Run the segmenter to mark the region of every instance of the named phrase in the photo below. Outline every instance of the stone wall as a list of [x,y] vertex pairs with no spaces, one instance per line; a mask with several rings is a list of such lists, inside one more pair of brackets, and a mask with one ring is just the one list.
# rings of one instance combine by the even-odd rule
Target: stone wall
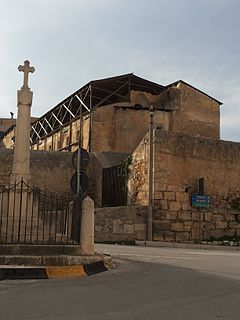
[[[70,181],[73,171],[71,163],[72,153],[62,152],[51,152],[35,151],[31,151],[31,170],[32,184],[36,186],[40,187],[46,190],[58,193],[71,192],[70,187]],[[0,149],[0,185],[8,185],[11,172],[12,168],[13,154],[13,150],[7,149]]]
[[115,207],[101,208],[95,209],[95,242],[108,241],[123,241],[136,240],[146,240],[146,224],[147,208],[142,206],[129,206],[125,207]]
[[52,133],[36,143],[36,144],[32,145],[32,150],[55,151],[75,151],[78,147],[79,141],[79,137],[81,141],[81,146],[86,149],[88,149],[89,139],[89,116],[83,116],[82,125],[80,125],[80,120],[79,118],[70,123],[69,123],[57,130]]
[[[92,152],[104,152],[131,153],[136,148],[148,131],[149,123],[149,107],[137,110],[131,103],[118,104],[101,107],[94,111],[92,117],[93,121],[92,132]],[[156,110],[154,122],[156,126],[161,126],[167,130],[169,129],[169,120],[170,114],[164,111]]]
[[[71,193],[70,182],[71,178],[75,171],[72,166],[72,152],[35,151],[31,150],[31,169],[32,184],[41,188],[47,191],[58,193],[65,193],[63,192]],[[89,178],[89,183],[88,194],[94,201],[96,207],[102,207],[102,168],[109,167],[120,164],[126,155],[108,153],[98,154],[90,153],[90,161],[86,171]],[[12,168],[13,154],[13,150],[1,148],[0,151],[0,187],[9,185],[9,181]]]
[[[236,235],[240,236],[240,160],[240,144],[238,143],[200,138],[196,138],[185,135],[170,134],[163,130],[155,130],[154,159],[154,239],[159,240],[194,241],[198,239],[199,225],[199,215],[201,215],[201,239],[217,238],[226,235]],[[148,150],[148,146],[145,139],[136,150],[133,155],[132,171],[129,186],[131,201],[143,205],[147,205],[148,175],[148,160],[147,156]],[[205,180],[205,194],[209,194],[211,201],[210,205],[207,209],[201,210],[191,207],[190,200],[192,194],[197,194],[198,190],[198,179],[203,176]]]
[[215,139],[220,139],[220,107],[219,103],[205,94],[185,83],[180,81],[177,85],[180,91],[180,103],[176,107],[172,114],[171,129],[173,131],[190,135],[195,136],[207,137]]

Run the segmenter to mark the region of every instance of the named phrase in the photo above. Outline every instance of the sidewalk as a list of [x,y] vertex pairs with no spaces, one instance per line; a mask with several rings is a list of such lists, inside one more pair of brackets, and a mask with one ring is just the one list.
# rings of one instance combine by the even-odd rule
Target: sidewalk
[[203,244],[183,243],[174,242],[154,241],[140,241],[136,240],[135,242],[137,246],[157,247],[180,248],[198,249],[207,250],[225,250],[236,251],[240,251],[240,247],[238,246],[232,246],[208,244]]

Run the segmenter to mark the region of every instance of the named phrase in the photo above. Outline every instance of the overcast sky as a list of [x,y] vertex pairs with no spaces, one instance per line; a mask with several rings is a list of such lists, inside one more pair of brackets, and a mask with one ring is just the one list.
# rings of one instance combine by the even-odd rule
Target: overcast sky
[[8,117],[10,111],[16,112],[16,90],[22,86],[22,74],[16,69],[27,58],[35,68],[35,73],[30,75],[30,86],[34,93],[32,112],[32,116],[40,116],[90,80],[132,72],[137,75],[164,85],[182,79],[224,103],[221,110],[221,137],[226,140],[240,141],[240,130],[239,126],[240,110],[240,0],[46,0],[0,0],[0,117]]

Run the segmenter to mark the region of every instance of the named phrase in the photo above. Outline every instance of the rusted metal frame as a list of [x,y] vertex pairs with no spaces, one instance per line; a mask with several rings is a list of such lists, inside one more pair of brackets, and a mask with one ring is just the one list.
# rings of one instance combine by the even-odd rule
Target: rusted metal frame
[[[64,124],[64,121],[65,119],[68,114],[68,111],[64,109],[63,108],[65,107],[62,106],[62,113],[63,113],[61,119],[62,124],[63,122],[63,127],[65,127],[65,126],[66,120]],[[64,113],[63,111],[63,109],[65,111]]]
[[33,130],[38,137],[40,140],[41,138],[40,136],[34,127],[32,127]]
[[102,103],[106,101],[111,97],[117,93],[119,91],[125,86],[129,83],[127,82],[126,82],[118,88],[113,92],[103,99],[102,100],[102,101],[95,105],[94,104],[94,108],[96,108],[102,104]]
[[41,122],[40,120],[39,122],[38,122],[44,131],[47,136],[48,134],[48,133]]
[[[102,101],[102,98],[98,97],[99,96],[92,95],[92,98],[96,99],[100,101]],[[108,99],[104,101],[107,102],[110,104],[114,103],[110,100]]]
[[[112,91],[108,90],[98,87],[94,86],[94,90],[95,89],[108,93],[112,93],[110,92]],[[119,94],[113,94],[115,95],[121,98],[123,97]]]
[[[65,127],[69,125],[74,121],[78,120],[79,119],[79,115],[77,116],[73,119],[72,119],[65,124],[64,127]],[[54,131],[50,132],[49,132],[48,136],[51,135],[52,137],[55,133],[59,132],[59,130],[60,126],[57,128],[52,130]],[[38,140],[32,143],[34,144],[31,145],[34,145],[38,143]],[[62,148],[58,150],[64,149],[65,148]],[[73,144],[75,143],[71,144],[71,145],[75,145]],[[85,115],[84,112],[83,115]],[[41,136],[40,139],[42,139]]]
[[31,125],[32,132],[32,136],[30,133],[30,139],[34,140],[34,135],[36,135],[36,133],[34,129],[35,129],[35,124],[33,125]]
[[58,119],[56,115],[52,112],[52,114],[53,116],[60,125],[63,126],[62,122]]
[[68,111],[73,118],[75,118],[75,116],[68,107],[64,104],[63,103],[64,108]]
[[[91,86],[91,83],[88,87],[87,91],[82,99],[83,101],[84,102],[90,90]],[[83,91],[80,93],[83,93],[84,89]]]
[[[135,86],[134,85],[139,87],[144,88],[149,90],[150,88],[150,87],[142,84],[135,83],[131,83],[131,86]],[[157,94],[161,93],[156,89],[152,87],[151,88],[152,91],[153,89],[156,93]],[[135,90],[137,90],[136,88]]]
[[[87,90],[83,98],[82,99],[82,100],[85,104],[85,100],[89,92],[90,88],[90,85],[87,89]],[[80,113],[80,109],[82,104],[81,103],[79,100],[78,98],[78,100],[80,103],[78,108],[76,112],[76,116],[78,116]],[[86,89],[87,88],[84,89],[78,93],[81,95],[83,94],[83,93]]]
[[79,101],[85,108],[89,113],[90,110],[88,106],[86,106],[86,105],[78,95],[76,94],[75,96]]
[[64,108],[62,103],[59,107],[59,111],[57,116],[58,118],[61,122],[64,127],[64,120],[66,116],[67,112],[65,108]]
[[44,119],[44,120],[48,125],[53,132],[54,129],[53,128],[49,122],[46,118],[45,116]]
[[132,77],[128,76],[128,92],[132,91],[131,90],[131,78]]

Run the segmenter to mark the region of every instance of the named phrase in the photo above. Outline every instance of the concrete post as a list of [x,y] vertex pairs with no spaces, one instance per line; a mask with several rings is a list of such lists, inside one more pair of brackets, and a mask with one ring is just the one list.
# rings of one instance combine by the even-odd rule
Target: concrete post
[[82,205],[82,212],[80,240],[82,253],[88,255],[93,255],[94,253],[94,201],[89,197],[88,197],[83,200]]

